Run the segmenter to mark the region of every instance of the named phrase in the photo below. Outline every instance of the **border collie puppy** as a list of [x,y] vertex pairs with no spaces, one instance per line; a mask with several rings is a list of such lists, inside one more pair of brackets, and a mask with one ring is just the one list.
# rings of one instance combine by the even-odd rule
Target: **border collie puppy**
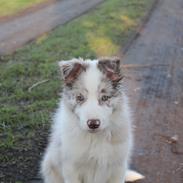
[[123,75],[120,66],[120,60],[117,58],[103,58],[98,60],[93,60],[73,59],[69,61],[63,61],[59,62],[64,87],[63,88],[62,97],[55,115],[50,140],[41,165],[41,171],[45,183],[124,183],[126,180],[131,181],[142,178],[143,176],[133,171],[128,170],[128,164],[131,152],[133,141],[131,112],[128,103],[128,99],[124,93],[123,82]]

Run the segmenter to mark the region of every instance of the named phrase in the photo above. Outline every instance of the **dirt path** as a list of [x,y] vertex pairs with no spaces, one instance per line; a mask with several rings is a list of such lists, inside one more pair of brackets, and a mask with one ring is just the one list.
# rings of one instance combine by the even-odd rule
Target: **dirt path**
[[61,0],[50,5],[37,10],[36,12],[29,12],[28,14],[18,17],[15,19],[9,20],[6,22],[0,22],[0,55],[2,55],[10,53],[14,51],[22,46],[26,43],[34,39],[38,36],[42,34],[51,30],[57,26],[63,24],[76,17],[84,13],[98,4],[104,0]]
[[134,114],[136,127],[136,143],[132,165],[136,169],[143,173],[147,178],[140,183],[183,183],[183,0],[161,0],[149,21],[142,32],[140,36],[128,51],[124,58],[124,64],[134,64],[139,66],[133,67],[127,70],[127,76],[126,80],[130,83],[130,95],[132,99],[132,106],[135,110]]

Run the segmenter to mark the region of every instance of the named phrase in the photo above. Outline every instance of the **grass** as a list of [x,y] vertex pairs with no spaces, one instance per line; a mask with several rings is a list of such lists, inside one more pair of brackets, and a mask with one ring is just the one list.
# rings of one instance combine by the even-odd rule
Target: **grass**
[[[0,154],[2,163],[11,165],[11,160],[9,156],[4,154],[5,151],[17,149],[20,151],[26,149],[32,151],[34,146],[33,145],[35,140],[39,141],[38,130],[41,134],[44,130],[49,128],[51,115],[57,105],[61,84],[57,65],[57,61],[69,59],[74,57],[95,58],[99,56],[110,56],[118,54],[121,49],[127,42],[130,36],[134,33],[140,22],[145,15],[154,0],[105,0],[105,2],[89,13],[66,24],[59,27],[50,33],[43,35],[32,43],[19,50],[14,54],[9,56],[1,57],[0,62],[0,139]],[[43,80],[47,80],[48,81],[34,87],[30,91],[30,87]],[[20,163],[16,160],[18,165]]]
[[7,16],[9,16],[15,14],[32,6],[43,2],[47,0],[0,0],[0,17]]
[[[47,35],[46,34],[24,48],[19,50],[16,54],[1,58],[0,67],[0,117],[0,129],[2,134],[5,134],[22,126],[27,126],[34,127],[38,125],[43,125],[49,123],[49,114],[56,105],[60,86],[59,76],[56,61],[64,59],[69,59],[73,57],[95,58],[99,56],[107,56],[116,55],[128,39],[131,34],[135,31],[141,19],[145,14],[152,0],[106,0],[106,2],[90,13],[67,24],[58,28],[54,31]],[[29,88],[34,84],[45,79],[49,81],[34,88],[29,92]],[[6,140],[0,142],[0,147],[9,145]],[[8,135],[10,141],[13,141],[14,136]]]

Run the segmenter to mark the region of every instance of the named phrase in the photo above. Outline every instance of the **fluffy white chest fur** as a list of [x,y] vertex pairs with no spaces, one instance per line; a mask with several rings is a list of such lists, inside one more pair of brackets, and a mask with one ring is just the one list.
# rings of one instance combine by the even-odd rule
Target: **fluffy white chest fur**
[[64,83],[64,87],[61,101],[55,115],[50,141],[42,162],[41,170],[45,183],[122,183],[125,181],[125,177],[130,180],[143,177],[134,172],[127,172],[129,159],[132,146],[132,138],[131,115],[128,104],[128,100],[123,91],[122,76],[118,59],[110,59],[92,60],[83,61],[78,59],[74,59],[70,61],[63,61],[59,63],[61,70]]

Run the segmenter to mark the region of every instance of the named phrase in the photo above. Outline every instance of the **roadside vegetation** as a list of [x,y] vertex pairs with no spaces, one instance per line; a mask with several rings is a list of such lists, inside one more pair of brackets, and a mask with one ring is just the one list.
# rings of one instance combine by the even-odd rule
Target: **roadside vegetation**
[[26,9],[27,8],[31,7],[43,2],[48,1],[46,0],[0,0],[0,17],[8,16],[13,15]]
[[[153,0],[106,0],[95,9],[84,15],[64,25],[57,28],[49,34],[44,34],[32,43],[19,50],[14,54],[0,57],[0,147],[0,180],[7,182],[22,180],[25,181],[29,178],[33,177],[37,172],[41,153],[46,145],[47,138],[51,120],[51,116],[57,104],[62,84],[59,78],[59,74],[58,70],[57,61],[62,60],[70,59],[74,57],[95,58],[101,56],[110,56],[118,54],[128,41],[130,36],[135,32],[141,21],[148,11],[152,4]],[[0,0],[0,13],[2,8],[1,5],[4,0]],[[38,2],[38,0],[32,0],[31,2]]]

